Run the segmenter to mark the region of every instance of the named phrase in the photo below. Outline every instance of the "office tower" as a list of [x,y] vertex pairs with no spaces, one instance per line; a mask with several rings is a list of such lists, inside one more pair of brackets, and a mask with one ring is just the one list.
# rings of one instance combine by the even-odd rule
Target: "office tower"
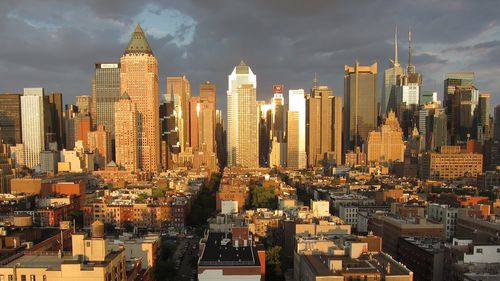
[[275,84],[277,85],[273,85],[273,97],[271,102],[272,106],[272,132],[271,145],[270,164],[269,162],[270,167],[282,167],[286,165],[287,147],[286,138],[285,140],[286,132],[286,110],[284,98],[283,94],[284,92],[284,85],[280,84]]
[[179,154],[180,150],[180,147],[178,135],[178,129],[176,120],[175,99],[174,95],[171,92],[169,95],[165,94],[162,98],[159,111],[160,115],[160,129],[161,151],[161,157],[162,169],[166,171],[174,168],[174,156]]
[[411,31],[408,34],[408,62],[405,73],[397,77],[397,84],[395,88],[395,99],[393,104],[391,101],[389,110],[393,110],[398,118],[405,138],[407,138],[412,134],[413,128],[415,128],[417,124],[417,120],[419,101],[422,82],[422,75],[416,72],[415,67],[412,63],[411,42]]
[[158,171],[160,167],[159,110],[158,79],[158,64],[149,45],[145,35],[140,26],[138,24],[120,61],[120,93],[127,92],[130,99],[136,106],[138,115],[137,118],[138,124],[137,128],[138,156],[138,169],[143,171],[154,172]]
[[64,130],[65,138],[64,136],[65,143],[64,148],[70,150],[74,149],[75,142],[75,119],[78,113],[78,108],[74,105],[69,104],[65,106],[65,111],[63,116],[64,122]]
[[190,142],[193,153],[193,167],[196,168],[206,167],[210,170],[215,170],[217,166],[215,140],[215,127],[216,93],[216,89],[215,85],[207,81],[207,82],[199,86],[199,96],[191,97],[190,108],[190,121],[191,123],[189,127],[191,131],[189,135],[191,138]]
[[256,100],[256,90],[257,84],[256,77],[250,68],[242,60],[239,65],[234,68],[232,72],[228,77],[227,106],[227,160],[228,166],[258,167],[259,160],[258,153],[258,146],[259,134],[257,126],[258,122],[258,116]]
[[477,129],[477,138],[480,143],[482,143],[486,140],[491,139],[491,135],[492,127],[490,123],[490,97],[491,97],[490,93],[480,93],[479,96],[478,105],[476,109],[475,115],[475,126]]
[[22,131],[22,138],[24,146],[24,163],[29,168],[34,168],[40,164],[40,152],[44,150],[45,146],[44,123],[44,88],[24,88],[24,94],[21,98],[21,109]]
[[344,116],[344,144],[346,149],[352,149],[365,143],[369,132],[377,128],[377,113],[376,109],[377,99],[377,62],[369,66],[360,66],[357,61],[355,66],[345,66],[344,87],[345,92],[344,95],[345,99]]
[[200,150],[204,151],[208,153],[212,153],[216,152],[215,134],[216,114],[216,87],[212,82],[207,81],[207,82],[199,86],[200,98],[200,113],[198,114],[199,122],[199,142]]
[[384,82],[383,89],[381,97],[380,113],[385,116],[387,115],[388,111],[388,105],[390,100],[395,98],[395,87],[397,83],[397,77],[404,74],[403,69],[399,63],[398,58],[398,48],[397,27],[394,34],[394,60],[391,60],[392,66],[384,71]]
[[500,141],[500,105],[496,105],[494,109],[494,139]]
[[341,164],[342,154],[342,102],[340,97],[333,97],[333,91],[327,86],[314,86],[310,95],[307,99],[306,106],[306,136],[307,166],[312,167],[323,165]]
[[7,143],[13,145],[18,143],[22,143],[21,116],[21,98],[22,94],[10,93],[4,93],[0,95],[0,142]]
[[437,102],[437,92],[433,91],[425,90],[420,90],[419,104],[420,106],[424,106],[425,104],[430,103]]
[[190,125],[188,126],[190,129],[190,139],[189,143],[193,150],[198,150],[199,148],[199,114],[201,111],[201,106],[200,97],[198,96],[192,96],[190,99],[190,110],[189,108],[190,116]]
[[128,171],[135,172],[139,167],[139,155],[138,151],[141,143],[138,140],[138,126],[139,128],[138,119],[140,115],[135,104],[130,97],[127,92],[124,92],[119,101],[115,105],[115,133],[116,155],[116,163]]
[[49,133],[54,137],[52,141],[57,142],[57,146],[58,150],[62,150],[64,143],[64,131],[63,112],[63,108],[62,93],[57,93],[53,92],[46,96],[45,95],[46,106],[45,110],[48,115],[46,114],[47,119],[45,121],[46,125],[48,123],[46,134]]
[[287,122],[287,167],[298,169],[305,169],[307,165],[306,141],[306,102],[305,91],[301,88],[296,90],[289,90],[289,106]]
[[96,126],[102,125],[106,131],[110,132],[112,140],[114,137],[114,124],[115,126],[114,117],[115,110],[114,108],[115,104],[120,98],[120,63],[95,63],[95,72],[93,82],[93,86],[92,101],[95,114],[93,122],[94,122]]
[[75,142],[80,141],[82,141],[85,147],[89,146],[88,145],[88,136],[91,131],[92,124],[90,115],[86,115],[78,113],[74,119],[73,118],[74,126],[74,134],[75,134],[74,138]]
[[476,139],[477,135],[477,130],[474,126],[474,115],[479,99],[479,91],[473,86],[456,86],[455,91],[451,98],[451,121],[450,134],[453,145],[460,141],[467,141],[469,138]]
[[447,116],[444,108],[438,108],[434,110],[434,113],[431,118],[431,122],[429,125],[432,129],[430,137],[429,146],[430,150],[435,151],[442,146],[449,144],[449,140],[447,126]]
[[79,95],[81,96],[76,96],[76,106],[78,109],[78,113],[85,115],[89,115],[89,117],[91,113],[92,101],[92,97],[87,95]]
[[405,147],[403,139],[403,133],[394,112],[390,111],[384,123],[378,131],[370,131],[368,138],[368,143],[367,160],[371,162],[391,162],[397,160],[404,160],[404,155]]
[[447,115],[451,116],[451,112],[452,96],[454,95],[456,86],[475,86],[475,72],[452,72],[450,73],[446,73],[444,83],[444,102],[443,106],[446,107],[446,111]]
[[181,152],[184,152],[186,148],[191,146],[190,141],[190,104],[191,93],[190,82],[184,74],[183,76],[179,76],[167,77],[166,85],[167,95],[174,95],[176,116],[176,120],[178,129],[179,140]]
[[224,120],[222,116],[222,112],[220,110],[216,110],[216,117],[215,138],[217,150],[217,157],[219,165],[219,166],[222,170],[227,164],[227,159],[226,136],[226,132],[224,126]]
[[106,165],[106,164],[112,160],[111,132],[106,131],[104,125],[98,125],[97,130],[93,131],[88,134],[88,145],[91,152],[94,153],[94,162],[98,168],[103,169]]
[[264,101],[258,101],[257,103],[259,114],[258,128],[259,130],[259,165],[262,167],[269,167],[269,159],[271,150],[272,122],[272,104]]

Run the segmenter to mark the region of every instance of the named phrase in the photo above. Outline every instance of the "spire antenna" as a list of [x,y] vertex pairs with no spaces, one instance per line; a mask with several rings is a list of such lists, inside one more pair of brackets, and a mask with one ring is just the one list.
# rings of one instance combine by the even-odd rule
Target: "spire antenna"
[[412,49],[411,45],[412,41],[411,34],[411,29],[409,29],[408,36],[408,42],[409,46],[408,53],[408,64],[409,66],[413,65],[411,63],[411,47]]
[[399,66],[398,55],[398,30],[396,25],[395,29],[394,38],[394,65],[395,67]]

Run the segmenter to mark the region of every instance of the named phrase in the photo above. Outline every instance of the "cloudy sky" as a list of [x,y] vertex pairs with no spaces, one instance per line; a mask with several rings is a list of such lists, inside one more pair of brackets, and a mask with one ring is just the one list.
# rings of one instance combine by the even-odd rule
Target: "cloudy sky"
[[333,87],[335,95],[343,95],[343,69],[345,64],[351,64],[357,59],[363,64],[379,63],[379,72],[388,67],[393,51],[392,39],[395,25],[400,29],[400,62],[407,64],[407,30],[411,27],[413,40],[414,64],[424,77],[424,88],[437,90],[441,97],[443,89],[442,82],[445,73],[455,71],[475,71],[477,86],[481,91],[492,92],[492,106],[500,103],[500,0],[401,0],[397,1],[375,0],[358,1],[232,0],[134,1],[122,0],[0,0],[0,92],[12,91],[19,92],[25,87],[44,87],[48,91],[63,91],[65,103],[73,103],[76,95],[91,93],[91,82],[94,62],[118,61],[136,24],[140,22],[159,61],[160,90],[165,91],[165,76],[184,74],[190,79],[194,95],[198,94],[198,84],[210,79],[218,88],[218,107],[225,111],[225,93],[227,89],[227,76],[242,58],[248,63],[258,78],[258,99],[269,99],[273,83],[284,83],[286,88],[309,88],[315,71],[321,83]]

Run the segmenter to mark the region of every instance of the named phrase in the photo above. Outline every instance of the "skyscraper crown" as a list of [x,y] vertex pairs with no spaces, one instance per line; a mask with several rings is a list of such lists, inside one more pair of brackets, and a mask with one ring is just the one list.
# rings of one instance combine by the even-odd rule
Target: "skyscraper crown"
[[127,47],[124,52],[124,54],[141,53],[143,53],[153,55],[152,49],[150,47],[145,34],[139,24],[138,24],[135,29],[132,35]]
[[237,67],[236,65],[236,74],[249,74],[249,68],[243,60],[242,59],[240,63]]

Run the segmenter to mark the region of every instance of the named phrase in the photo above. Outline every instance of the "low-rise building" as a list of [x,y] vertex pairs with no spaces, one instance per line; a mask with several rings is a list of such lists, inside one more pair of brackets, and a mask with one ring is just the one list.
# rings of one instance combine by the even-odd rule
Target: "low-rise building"
[[200,243],[200,256],[197,269],[199,281],[212,281],[231,280],[237,281],[241,280],[248,281],[265,281],[265,253],[264,248],[260,245],[255,245],[248,235],[248,228],[244,227],[233,228],[232,233],[218,233],[208,231]]

